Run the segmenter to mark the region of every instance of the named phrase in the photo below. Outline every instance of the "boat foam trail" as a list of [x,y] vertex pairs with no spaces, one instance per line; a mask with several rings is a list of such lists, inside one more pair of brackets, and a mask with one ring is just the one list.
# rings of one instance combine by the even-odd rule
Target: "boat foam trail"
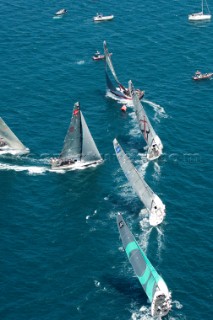
[[107,89],[106,96],[107,97],[113,99],[119,103],[120,104],[124,104],[128,107],[133,107],[133,104],[131,100],[129,100],[117,97],[108,90]]
[[158,104],[155,103],[151,101],[145,99],[142,101],[152,107],[155,112],[154,119],[156,122],[160,122],[160,119],[158,118],[168,118],[168,117],[167,113],[166,113],[164,108]]
[[28,171],[29,174],[43,174],[47,171],[49,171],[48,168],[36,166],[22,166],[18,165],[4,164],[0,163],[0,170],[4,170],[8,171],[11,170],[19,172],[24,171]]

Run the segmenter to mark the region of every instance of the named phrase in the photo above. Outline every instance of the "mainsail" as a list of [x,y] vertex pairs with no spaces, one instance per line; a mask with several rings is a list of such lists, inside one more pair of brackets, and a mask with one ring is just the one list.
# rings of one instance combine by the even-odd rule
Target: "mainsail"
[[93,163],[101,161],[102,159],[100,154],[92,137],[83,115],[81,111],[79,102],[74,104],[73,112],[71,120],[64,142],[63,148],[59,158],[59,160],[53,159],[53,166],[71,165],[75,162],[89,163]]
[[132,187],[146,208],[149,214],[149,221],[150,225],[155,226],[162,222],[165,215],[165,206],[162,202],[160,198],[156,195],[144,180],[139,174],[135,167],[133,165],[130,160],[121,147],[116,139],[113,139],[113,143],[117,158],[124,173],[126,177],[130,183]]
[[78,102],[74,104],[73,112],[70,124],[67,133],[65,137],[64,143],[62,151],[60,155],[60,159],[65,160],[76,159],[74,160],[80,161],[82,152],[82,129],[81,120],[80,105]]
[[162,278],[157,272],[147,257],[138,244],[133,235],[126,224],[121,214],[117,214],[117,224],[123,246],[125,250],[129,260],[141,284],[151,303],[151,312],[152,316],[165,316],[171,309],[171,295],[166,284]]
[[161,141],[160,139],[155,132],[152,126],[138,97],[138,95],[134,88],[131,79],[128,84],[129,84],[129,91],[131,94],[132,99],[134,108],[139,126],[141,131],[148,146],[148,150],[147,157],[149,160],[153,160],[159,157],[162,153],[163,146]]
[[29,152],[29,149],[24,146],[23,144],[11,130],[7,125],[1,117],[0,119],[0,136],[6,144],[6,145],[8,152],[14,150],[18,152],[19,153],[24,154]]
[[113,66],[111,59],[106,43],[106,41],[104,41],[103,44],[105,59],[106,63],[106,67],[108,64],[109,69],[110,69],[112,74],[114,77],[114,78],[118,85],[121,85],[119,80],[118,79]]

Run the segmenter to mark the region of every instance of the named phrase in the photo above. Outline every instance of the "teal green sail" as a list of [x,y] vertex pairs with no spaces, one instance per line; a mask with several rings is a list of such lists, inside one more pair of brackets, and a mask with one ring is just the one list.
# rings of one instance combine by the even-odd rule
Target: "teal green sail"
[[118,214],[117,218],[117,222],[118,228],[123,245],[129,260],[140,282],[152,305],[151,308],[151,312],[153,316],[162,316],[167,315],[171,308],[171,296],[166,284],[161,276],[157,272],[143,251],[138,244],[133,235],[126,224],[121,214]]

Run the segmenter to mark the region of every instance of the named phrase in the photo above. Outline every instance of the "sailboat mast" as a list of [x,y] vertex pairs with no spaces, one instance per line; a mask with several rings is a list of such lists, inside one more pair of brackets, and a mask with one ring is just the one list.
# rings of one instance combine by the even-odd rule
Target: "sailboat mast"
[[80,162],[82,158],[83,141],[83,137],[82,126],[82,114],[80,110],[80,135],[81,139],[80,154]]

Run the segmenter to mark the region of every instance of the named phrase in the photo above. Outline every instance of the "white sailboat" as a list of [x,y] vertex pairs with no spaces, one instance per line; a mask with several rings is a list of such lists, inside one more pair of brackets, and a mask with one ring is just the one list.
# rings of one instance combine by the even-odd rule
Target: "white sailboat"
[[[211,16],[209,8],[206,0],[204,0],[202,0],[201,5],[201,12],[191,14],[188,16],[188,20],[191,21],[201,21],[210,20],[211,18]],[[205,1],[205,4],[207,9],[207,13],[204,13],[204,1]]]
[[120,235],[124,249],[138,279],[144,290],[148,298],[151,303],[151,315],[156,319],[160,319],[169,313],[171,309],[171,305],[172,301],[171,298],[171,294],[164,280],[158,273],[145,254],[137,242],[134,236],[128,227],[121,214],[117,214],[117,224]]
[[163,221],[165,214],[165,206],[159,197],[157,196],[140,175],[128,157],[125,153],[120,145],[116,139],[114,138],[113,143],[117,158],[122,169],[126,177],[130,183],[133,189],[143,203],[146,208],[149,215],[149,221],[150,225],[155,226],[159,224]]
[[131,95],[133,103],[134,108],[139,126],[148,147],[147,155],[147,159],[150,160],[154,160],[161,156],[163,148],[163,145],[159,137],[155,132],[148,118],[142,105],[134,88],[131,79],[129,82],[129,91]]
[[0,120],[0,154],[22,155],[30,152],[29,148],[26,148],[23,144],[12,131],[7,125],[1,117]]
[[74,105],[72,117],[66,136],[64,142],[63,148],[59,158],[55,158],[51,159],[52,169],[57,170],[67,170],[75,168],[83,167],[87,167],[96,164],[100,163],[103,161],[101,156],[92,137],[83,115],[80,109],[80,105],[78,101]]

